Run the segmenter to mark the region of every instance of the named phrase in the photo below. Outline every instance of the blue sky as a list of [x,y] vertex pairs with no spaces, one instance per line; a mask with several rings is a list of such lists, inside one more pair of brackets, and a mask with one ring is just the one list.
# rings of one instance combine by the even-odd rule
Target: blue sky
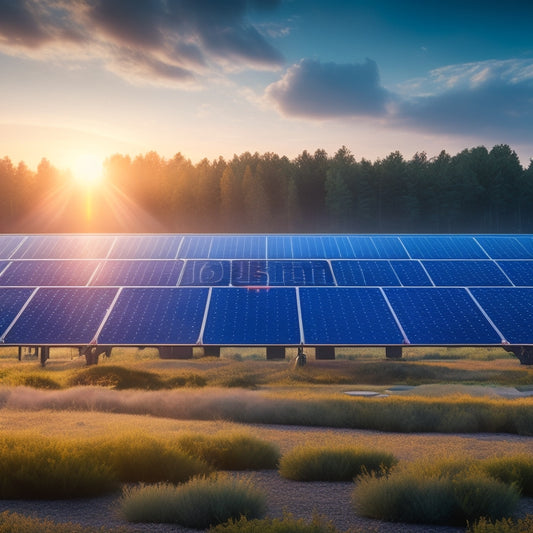
[[168,158],[179,152],[192,159],[228,157],[247,151],[273,152],[293,158],[304,150],[324,149],[331,154],[345,144],[357,158],[376,160],[398,149],[407,159],[420,150],[432,157],[444,149],[453,154],[467,147],[507,143],[517,151],[525,167],[533,156],[533,6],[531,2],[511,0],[500,3],[470,1],[323,0],[0,0],[0,155],[35,166],[44,156],[63,169],[89,156],[101,159],[116,152],[133,155],[153,150]]

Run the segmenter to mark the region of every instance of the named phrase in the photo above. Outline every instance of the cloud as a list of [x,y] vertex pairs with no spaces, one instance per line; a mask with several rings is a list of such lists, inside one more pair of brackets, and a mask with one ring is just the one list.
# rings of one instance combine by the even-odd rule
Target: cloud
[[285,115],[317,119],[362,116],[383,116],[386,112],[386,108],[391,96],[381,85],[377,66],[375,62],[368,59],[363,64],[350,64],[324,63],[309,59],[303,59],[298,64],[291,66],[281,80],[270,85],[266,90],[266,96]]
[[407,95],[400,102],[392,119],[400,125],[419,130],[442,133],[500,136],[515,141],[533,140],[533,60],[508,60],[506,61],[486,61],[446,67],[432,71],[427,80],[418,82],[419,94]]
[[13,55],[25,54],[37,59],[47,58],[51,53],[59,57],[77,61],[96,58],[102,60],[109,69],[123,76],[132,77],[153,83],[170,81],[180,83],[196,80],[213,69],[244,68],[277,68],[284,62],[281,54],[246,17],[252,9],[275,9],[280,2],[276,0],[165,0],[23,0],[0,0],[0,52]]
[[515,142],[531,142],[533,138],[533,60],[494,60],[449,66],[431,71],[427,77],[406,82],[395,92],[380,85],[378,67],[374,61],[368,60],[362,64],[321,63],[315,60],[305,59],[289,68],[280,80],[267,87],[265,96],[284,116],[311,119],[345,119],[349,121],[359,117],[379,118],[380,124],[400,130],[420,131],[433,134],[456,134]]

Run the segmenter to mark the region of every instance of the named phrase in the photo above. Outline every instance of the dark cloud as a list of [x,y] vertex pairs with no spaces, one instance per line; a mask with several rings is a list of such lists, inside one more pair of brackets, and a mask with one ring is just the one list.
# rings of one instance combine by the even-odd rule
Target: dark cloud
[[341,65],[310,60],[303,60],[288,70],[281,80],[269,86],[266,91],[267,97],[284,115],[312,119],[347,118],[365,116],[376,117],[386,126],[429,133],[469,135],[494,139],[503,139],[507,142],[533,142],[533,60],[490,61],[446,67],[432,71],[427,79],[418,80],[404,87],[402,94],[390,92],[380,85],[377,65],[368,59],[364,64]]
[[273,68],[282,64],[282,56],[248,20],[247,15],[253,9],[274,9],[279,2],[272,0],[227,0],[124,0],[0,0],[0,51],[15,54],[25,50],[34,57],[52,51],[75,59],[84,56],[100,57],[113,70],[123,75],[144,78],[153,83],[159,80],[189,81],[202,74],[210,67],[255,68]]
[[8,42],[14,45],[22,45],[31,48],[37,47],[48,41],[49,37],[44,29],[40,24],[37,16],[29,2],[14,0],[0,0],[0,41]]
[[406,99],[399,105],[394,120],[401,125],[420,130],[442,133],[501,136],[516,141],[533,141],[533,62],[515,61],[488,61],[483,63],[446,68],[434,72],[433,76],[438,78],[438,84],[442,87],[436,87],[431,94]]
[[386,114],[386,106],[391,96],[381,85],[377,66],[375,62],[368,59],[363,64],[347,64],[323,63],[313,60],[305,59],[291,67],[280,81],[270,85],[267,89],[267,97],[286,115],[313,118],[327,118],[361,116],[380,116]]

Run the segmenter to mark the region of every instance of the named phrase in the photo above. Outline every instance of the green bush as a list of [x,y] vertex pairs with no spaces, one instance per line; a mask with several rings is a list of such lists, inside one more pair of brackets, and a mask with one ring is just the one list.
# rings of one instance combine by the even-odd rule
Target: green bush
[[272,469],[276,468],[280,457],[278,446],[245,434],[234,432],[214,435],[186,434],[178,438],[177,445],[187,453],[194,457],[198,457],[215,468],[221,470],[251,470]]
[[491,458],[482,461],[482,467],[490,476],[508,484],[515,483],[523,496],[533,496],[533,455],[517,455],[507,457]]
[[0,436],[0,499],[45,499],[85,497],[94,496],[117,489],[118,485],[112,470],[105,464],[100,463],[88,448],[77,442],[57,440],[31,435]]
[[[287,513],[283,518],[263,519],[250,520],[244,517],[237,520],[218,525],[209,529],[209,533],[339,533],[334,525],[317,515],[313,516],[312,520],[309,523],[302,519],[296,519]],[[355,529],[350,529],[351,533],[357,533]]]
[[320,447],[319,448],[307,446],[296,448],[282,457],[279,468],[280,475],[288,479],[299,481],[350,481],[362,473],[369,472],[378,474],[387,473],[397,463],[397,459],[390,453],[353,447],[332,448]]
[[504,519],[493,522],[484,518],[480,519],[476,524],[469,526],[467,533],[531,533],[533,530],[533,515],[527,515],[525,518],[514,521],[510,519]]
[[483,516],[494,520],[510,516],[518,503],[519,495],[518,489],[513,485],[507,485],[483,473],[476,465],[469,469],[464,461],[458,461],[456,465],[451,461],[447,461],[431,468],[426,464],[415,463],[403,469],[394,471],[387,477],[378,477],[373,474],[367,474],[360,477],[352,495],[352,501],[357,511],[364,516],[394,522],[441,524],[464,524],[469,520],[475,520]]
[[5,511],[0,514],[0,533],[114,533],[120,533],[125,531],[121,528],[115,528],[111,529],[104,527],[99,528],[85,527],[71,522],[65,523],[60,523],[47,519],[41,519],[24,516],[20,514]]
[[212,477],[197,477],[182,485],[159,484],[124,488],[120,511],[129,522],[173,523],[196,529],[204,529],[243,516],[250,519],[259,518],[264,515],[266,507],[266,497],[254,487],[251,481],[242,481],[219,475]]
[[108,466],[121,482],[143,482],[147,483],[164,482],[179,483],[187,480],[196,475],[209,473],[210,469],[206,463],[198,458],[192,457],[167,439],[153,437],[142,433],[129,433],[113,437],[107,437],[96,439],[88,444],[93,451],[94,456],[100,463]]
[[203,376],[199,374],[195,373],[186,373],[168,378],[165,382],[166,387],[170,388],[193,387],[205,387],[207,384],[207,379]]
[[165,388],[164,382],[158,375],[147,371],[140,371],[116,365],[98,365],[88,367],[76,372],[68,381],[68,386],[99,386],[111,388],[118,390],[132,389],[153,390],[159,390]]

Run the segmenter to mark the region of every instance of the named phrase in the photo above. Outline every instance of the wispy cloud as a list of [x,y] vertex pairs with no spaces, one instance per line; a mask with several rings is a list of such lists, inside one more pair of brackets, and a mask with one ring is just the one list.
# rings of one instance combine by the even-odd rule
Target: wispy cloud
[[98,58],[111,70],[123,76],[132,77],[153,83],[170,81],[178,83],[192,82],[213,69],[258,68],[278,68],[283,62],[282,55],[246,17],[251,9],[273,9],[279,4],[279,0],[234,0],[223,2],[216,0],[74,0],[0,0],[0,52],[13,55],[25,54],[37,59],[47,57],[51,54],[67,59]]
[[282,78],[268,87],[265,95],[284,115],[318,119],[327,118],[362,116],[380,116],[385,114],[390,95],[381,85],[377,66],[374,61],[367,59],[365,63],[353,64],[322,63],[315,60],[305,59],[290,67]]

